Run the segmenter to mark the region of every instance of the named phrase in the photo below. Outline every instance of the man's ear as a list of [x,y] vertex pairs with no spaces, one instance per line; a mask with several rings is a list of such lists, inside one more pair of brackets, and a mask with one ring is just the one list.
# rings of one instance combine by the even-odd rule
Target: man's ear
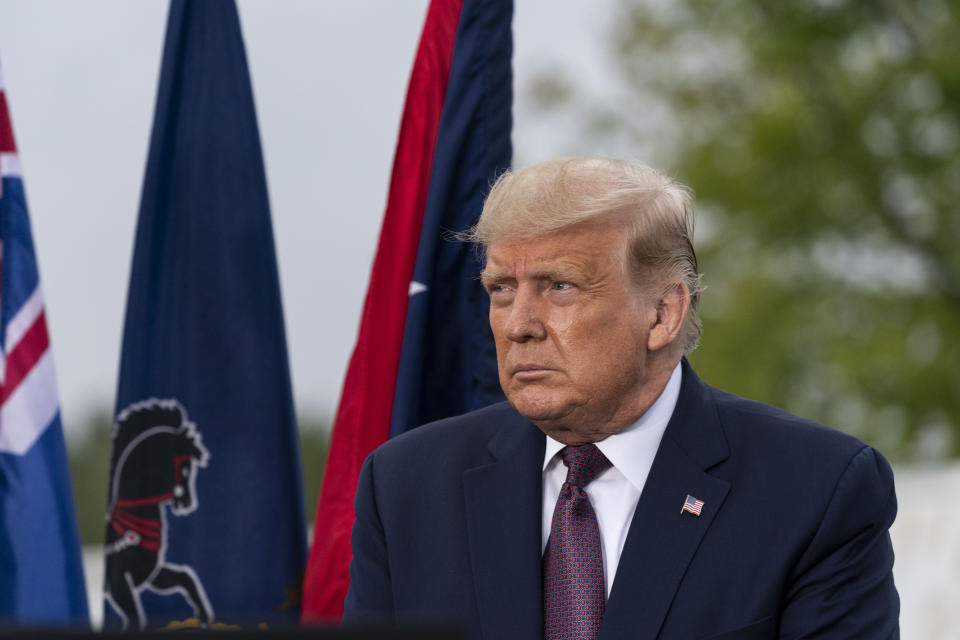
[[681,333],[690,304],[689,290],[683,282],[671,286],[656,302],[656,315],[648,335],[648,351],[657,351],[671,345]]

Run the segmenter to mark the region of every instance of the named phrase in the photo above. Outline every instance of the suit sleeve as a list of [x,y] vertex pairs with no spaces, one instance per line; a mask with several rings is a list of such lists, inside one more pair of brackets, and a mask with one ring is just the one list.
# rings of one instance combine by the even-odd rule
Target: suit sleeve
[[781,639],[847,639],[856,638],[889,639],[899,638],[899,599],[892,577],[893,553],[889,531],[897,510],[892,471],[884,458],[870,447],[865,447],[853,456],[838,482],[816,534],[800,559],[789,590],[781,617]]
[[376,501],[374,474],[374,454],[370,454],[364,463],[360,472],[355,501],[355,520],[351,537],[352,558],[349,569],[350,585],[344,604],[343,623],[364,622],[387,622],[393,620],[393,601],[386,540]]

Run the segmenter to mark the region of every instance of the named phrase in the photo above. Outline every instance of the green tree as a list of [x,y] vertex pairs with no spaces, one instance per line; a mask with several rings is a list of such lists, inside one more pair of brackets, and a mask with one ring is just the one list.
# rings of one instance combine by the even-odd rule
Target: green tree
[[[704,378],[739,394],[763,400],[859,435],[895,458],[929,460],[960,454],[960,210],[960,2],[954,0],[855,2],[847,0],[718,0],[623,0],[612,28],[615,63],[632,99],[593,109],[591,134],[656,149],[652,163],[673,168],[673,174],[696,190],[698,205],[698,252],[708,288],[702,302],[704,345],[690,358]],[[564,86],[557,80],[540,86]]]
[[105,516],[108,499],[108,485],[112,418],[108,410],[102,410],[89,414],[82,429],[68,438],[68,453],[81,541],[85,545],[102,545],[105,538]]
[[299,432],[301,465],[304,482],[305,511],[308,522],[312,524],[315,517],[319,492],[329,448],[331,426],[328,420],[308,415],[306,419],[301,419]]

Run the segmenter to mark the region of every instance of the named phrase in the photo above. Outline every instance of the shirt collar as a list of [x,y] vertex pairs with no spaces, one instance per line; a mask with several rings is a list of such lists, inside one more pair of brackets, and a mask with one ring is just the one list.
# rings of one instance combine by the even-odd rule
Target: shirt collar
[[[617,470],[621,472],[634,487],[642,489],[664,432],[677,404],[681,385],[681,365],[677,364],[666,386],[652,406],[635,422],[627,428],[595,444]],[[547,435],[543,467],[544,471],[556,455],[565,445]]]

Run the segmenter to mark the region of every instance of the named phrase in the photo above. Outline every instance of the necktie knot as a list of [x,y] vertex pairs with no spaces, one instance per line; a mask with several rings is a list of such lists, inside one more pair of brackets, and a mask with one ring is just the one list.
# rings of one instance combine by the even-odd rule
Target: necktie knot
[[587,444],[576,446],[568,446],[561,449],[560,455],[564,463],[568,468],[566,482],[583,489],[603,471],[610,467],[611,463],[594,444]]

